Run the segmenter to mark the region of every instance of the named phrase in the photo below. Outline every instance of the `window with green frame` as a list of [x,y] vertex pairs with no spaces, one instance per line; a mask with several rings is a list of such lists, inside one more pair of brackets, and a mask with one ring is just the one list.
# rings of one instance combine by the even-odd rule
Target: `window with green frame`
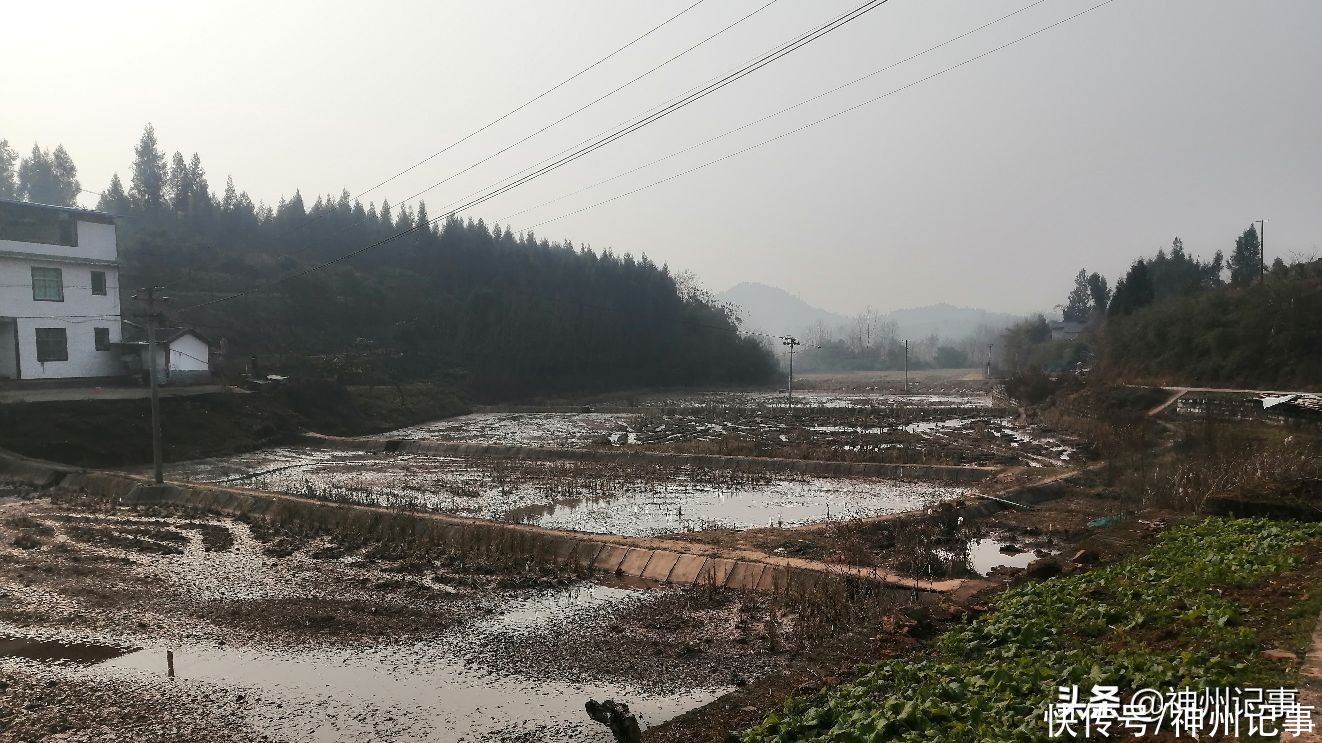
[[61,269],[55,268],[33,267],[31,271],[33,296],[34,301],[49,301],[64,302],[62,275]]
[[40,363],[68,360],[67,333],[65,328],[35,328],[37,360]]

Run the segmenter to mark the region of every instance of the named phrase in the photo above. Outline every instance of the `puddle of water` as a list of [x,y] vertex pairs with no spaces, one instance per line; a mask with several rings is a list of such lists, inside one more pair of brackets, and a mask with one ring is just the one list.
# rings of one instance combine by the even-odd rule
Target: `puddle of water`
[[731,690],[721,682],[703,688],[682,683],[672,690],[650,691],[625,683],[577,678],[557,672],[532,676],[510,672],[512,647],[548,647],[541,637],[559,635],[606,621],[611,611],[659,593],[581,583],[568,588],[519,593],[501,614],[481,617],[425,641],[353,647],[331,646],[280,648],[191,645],[168,647],[148,642],[139,650],[84,643],[59,643],[0,634],[0,663],[31,661],[81,663],[69,672],[81,677],[125,679],[135,683],[194,684],[246,695],[251,727],[279,739],[320,742],[370,740],[415,741],[610,741],[608,729],[588,719],[583,706],[588,699],[626,701],[646,728],[703,705]]
[[624,414],[592,413],[476,413],[400,429],[383,435],[378,438],[399,438],[463,442],[487,445],[545,446],[556,447],[583,447],[607,437],[618,444],[619,433],[628,429],[629,423],[635,416]]
[[126,648],[100,644],[41,639],[4,634],[0,634],[0,658],[14,658],[47,662],[83,665],[93,665],[139,651],[137,648]]
[[[1034,549],[1028,549],[1011,539],[996,537],[979,538],[968,542],[968,567],[980,576],[987,576],[995,567],[1025,568],[1038,557]],[[1005,553],[1002,548],[1013,544],[1023,550],[1014,554]],[[943,551],[943,556],[950,560],[955,558],[954,553]]]
[[987,575],[994,567],[1001,566],[1016,568],[1023,568],[1037,558],[1035,553],[1031,549],[1011,555],[1001,551],[1009,542],[993,538],[985,538],[971,541],[969,547],[971,568],[980,575]]
[[566,590],[556,589],[544,590],[504,606],[499,614],[475,621],[466,628],[465,634],[481,638],[497,635],[513,635],[551,628],[569,628],[591,618],[645,599],[648,595],[637,590],[600,585],[596,583],[584,583]]
[[[796,390],[794,394],[794,407],[856,408],[910,406],[939,407],[992,407],[991,395],[981,394],[959,395],[927,394],[849,393],[808,390],[802,391]],[[787,407],[787,393],[757,392],[713,392],[688,396],[678,399],[650,400],[641,404],[651,407],[733,407],[763,406],[768,407]]]
[[890,481],[809,478],[801,481],[777,481],[765,486],[733,490],[665,488],[608,497],[568,501],[519,515],[522,520],[545,527],[614,534],[651,535],[717,528],[743,529],[770,526],[796,526],[828,520],[845,520],[918,509],[934,501],[957,497],[958,490],[935,485]]

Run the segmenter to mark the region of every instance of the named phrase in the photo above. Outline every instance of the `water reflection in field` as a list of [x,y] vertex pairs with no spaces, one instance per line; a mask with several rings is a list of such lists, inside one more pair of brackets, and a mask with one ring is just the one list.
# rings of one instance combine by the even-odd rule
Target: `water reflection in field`
[[650,535],[713,528],[748,528],[773,525],[791,526],[833,519],[850,519],[916,509],[932,502],[958,496],[960,489],[940,485],[866,478],[828,478],[709,470],[685,466],[623,466],[618,463],[515,461],[452,458],[412,454],[387,454],[302,447],[264,450],[241,455],[177,464],[169,469],[172,478],[229,484],[347,502],[417,509],[599,533]]

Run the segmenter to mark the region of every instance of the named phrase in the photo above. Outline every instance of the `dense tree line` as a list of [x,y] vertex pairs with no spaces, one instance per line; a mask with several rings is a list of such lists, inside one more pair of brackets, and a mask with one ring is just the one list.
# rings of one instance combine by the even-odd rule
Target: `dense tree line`
[[1136,260],[1108,293],[1106,278],[1080,270],[1062,308],[1062,319],[1081,323],[1086,327],[1079,339],[1053,340],[1046,317],[1038,316],[1009,329],[1001,338],[1003,370],[1062,370],[1090,363],[1107,376],[1139,381],[1238,386],[1315,388],[1322,376],[1322,263],[1314,259],[1286,262],[1278,257],[1265,272],[1262,243],[1252,224],[1235,238],[1228,260],[1220,250],[1208,261],[1188,254],[1179,238],[1153,256]]
[[[459,375],[476,395],[496,396],[617,387],[765,382],[774,371],[774,357],[760,342],[739,332],[737,318],[696,286],[691,277],[675,275],[648,259],[541,237],[455,216],[433,221],[422,202],[415,208],[354,201],[347,191],[306,200],[299,190],[272,207],[254,201],[228,178],[221,192],[214,192],[198,154],[166,156],[149,124],[135,149],[127,187],[117,173],[100,196],[97,208],[119,215],[123,286],[163,285],[171,292],[171,320],[203,329],[234,363],[255,356],[265,368],[334,375],[343,381],[402,381]],[[381,246],[313,273],[306,269],[382,241]],[[243,291],[242,298],[206,304]],[[30,188],[19,196],[41,201]]]
[[67,150],[61,144],[52,152],[35,144],[27,157],[20,157],[5,139],[0,139],[0,198],[68,206],[73,205],[81,190],[76,167]]

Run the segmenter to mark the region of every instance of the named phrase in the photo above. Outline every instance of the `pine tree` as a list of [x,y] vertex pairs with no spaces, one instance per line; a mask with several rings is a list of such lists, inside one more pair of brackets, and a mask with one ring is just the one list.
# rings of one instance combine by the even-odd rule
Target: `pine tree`
[[199,214],[209,211],[212,205],[211,195],[205,173],[199,155],[194,152],[188,165],[189,179],[192,185],[192,200],[190,206],[190,211]]
[[188,167],[181,153],[176,151],[173,156],[168,176],[168,185],[169,203],[172,210],[181,213],[187,213],[192,204],[194,195],[194,188]]
[[427,246],[430,240],[433,236],[432,228],[426,207],[425,201],[420,201],[415,219],[415,223],[418,230],[418,238],[417,243],[421,246]]
[[81,191],[81,185],[77,177],[77,168],[72,158],[61,143],[55,149],[52,159],[52,170],[58,194],[59,204],[70,206],[76,205],[76,200]]
[[412,229],[414,225],[412,214],[407,205],[401,205],[397,211],[396,221],[393,227],[396,233],[404,232]]
[[221,203],[221,209],[224,214],[232,214],[238,206],[238,195],[231,176],[227,176],[226,186]]
[[1106,278],[1097,272],[1093,272],[1088,277],[1087,281],[1092,303],[1092,311],[1094,316],[1104,314],[1110,302],[1111,293]]
[[7,140],[0,139],[0,199],[18,199],[18,190],[16,178],[16,170],[18,159],[18,154],[9,144]]
[[96,209],[114,214],[121,214],[129,207],[129,200],[118,174],[114,173],[112,177],[110,184],[101,195],[97,204]]
[[1118,281],[1108,312],[1110,316],[1127,315],[1154,302],[1155,293],[1148,265],[1145,261],[1140,259],[1133,264],[1126,276]]
[[1066,305],[1062,313],[1064,321],[1084,323],[1088,320],[1091,310],[1091,292],[1088,282],[1088,275],[1086,269],[1080,269],[1076,276],[1074,288],[1069,294]]
[[154,127],[148,122],[136,148],[129,194],[131,201],[136,207],[148,210],[157,210],[165,205],[167,174],[165,159],[158,147]]
[[31,201],[35,204],[66,204],[61,199],[61,191],[56,176],[56,165],[50,152],[36,144],[32,144],[32,154],[23,158],[19,164],[19,196],[26,201]]
[[1262,269],[1261,262],[1261,249],[1256,226],[1250,225],[1236,240],[1234,249],[1229,260],[1229,266],[1231,274],[1231,285],[1239,287],[1246,286],[1252,283],[1260,277]]

